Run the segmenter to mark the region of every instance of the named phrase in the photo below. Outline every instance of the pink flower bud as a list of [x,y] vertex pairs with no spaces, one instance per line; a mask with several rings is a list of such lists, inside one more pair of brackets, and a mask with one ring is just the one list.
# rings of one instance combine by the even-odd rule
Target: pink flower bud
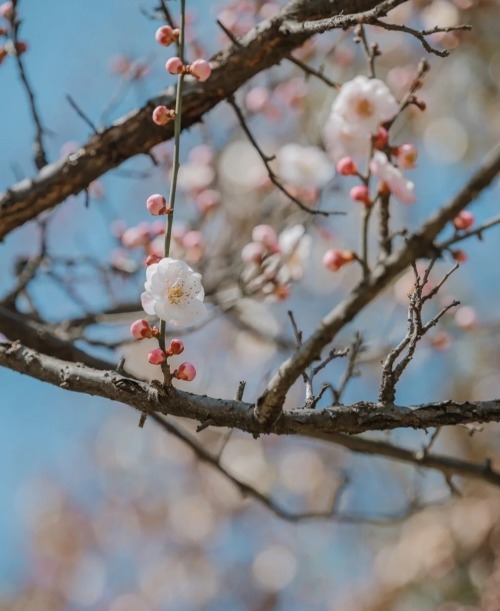
[[458,249],[458,250],[451,251],[451,254],[454,260],[460,263],[465,263],[468,259],[468,258],[467,254],[463,251]]
[[364,185],[360,185],[352,188],[350,192],[350,196],[352,200],[357,201],[362,203],[366,206],[370,206],[372,203],[369,193],[369,189]]
[[165,63],[165,68],[169,73],[174,75],[178,75],[182,73],[184,68],[184,65],[182,61],[179,57],[172,57]]
[[165,197],[159,194],[155,194],[150,196],[147,200],[146,205],[149,212],[153,215],[159,215],[166,214],[167,210],[167,203]]
[[121,236],[121,240],[124,247],[129,248],[139,248],[148,244],[150,240],[149,229],[147,223],[142,223],[137,226],[131,227],[125,230]]
[[175,118],[175,111],[166,107],[167,106],[160,105],[153,110],[152,117],[153,122],[158,125],[164,125]]
[[265,248],[263,244],[256,242],[251,242],[242,248],[241,256],[244,263],[256,263],[260,265],[265,254]]
[[146,266],[149,266],[158,262],[163,258],[159,256],[154,254],[151,254],[147,256],[146,261]]
[[432,347],[438,351],[444,351],[450,348],[452,341],[451,335],[445,331],[439,331],[434,334],[430,339]]
[[169,356],[173,355],[177,355],[181,354],[184,350],[184,346],[183,342],[179,339],[173,339],[170,343],[169,350],[168,348],[167,353]]
[[185,362],[180,365],[177,370],[174,371],[172,375],[175,378],[185,381],[192,381],[196,376],[196,370],[193,364],[188,362]]
[[206,60],[201,59],[197,59],[190,65],[189,70],[192,75],[199,81],[204,82],[210,77],[211,73],[211,68],[209,64]]
[[252,238],[254,242],[258,242],[264,245],[270,250],[275,251],[279,250],[278,239],[276,232],[272,226],[265,224],[255,226],[252,232]]
[[155,34],[155,39],[158,44],[165,46],[169,46],[177,40],[178,40],[180,33],[179,29],[175,29],[170,26],[166,25],[158,28]]
[[466,230],[470,228],[474,224],[475,218],[473,214],[466,210],[462,210],[458,215],[453,221],[454,226],[458,230]]
[[134,339],[141,340],[145,338],[152,338],[152,330],[150,325],[147,321],[143,319],[139,319],[132,323],[130,328],[131,334]]
[[187,231],[182,238],[182,244],[186,249],[199,248],[204,248],[205,244],[204,238],[202,232],[195,230]]
[[161,364],[166,360],[167,356],[164,351],[158,348],[149,352],[148,356],[148,360],[150,364],[156,365],[160,365]]
[[460,306],[456,312],[454,318],[457,326],[463,329],[470,329],[477,325],[477,314],[474,308],[467,306]]
[[337,271],[343,266],[349,263],[354,260],[354,254],[350,251],[343,251],[335,249],[329,249],[325,254],[322,261],[324,266],[331,271]]
[[17,41],[15,44],[15,51],[17,55],[20,55],[26,52],[28,48],[28,44],[24,41]]
[[418,151],[416,147],[412,144],[408,143],[409,144],[403,144],[398,147],[396,152],[397,164],[399,168],[404,169],[411,169],[415,168],[418,155]]
[[291,289],[290,285],[284,284],[277,284],[274,289],[274,294],[277,298],[280,301],[284,301],[290,297],[291,293]]
[[220,193],[213,189],[205,189],[196,195],[196,204],[201,214],[204,215],[209,213],[214,210],[219,206],[220,202]]
[[336,167],[338,174],[345,176],[356,175],[358,174],[358,170],[352,158],[348,157],[342,157],[338,162]]
[[383,127],[379,127],[378,132],[374,140],[374,147],[378,150],[384,150],[386,147],[389,139],[389,135],[387,130]]
[[7,1],[9,2],[2,3],[0,6],[0,16],[7,20],[11,21],[14,15],[14,7],[12,1]]

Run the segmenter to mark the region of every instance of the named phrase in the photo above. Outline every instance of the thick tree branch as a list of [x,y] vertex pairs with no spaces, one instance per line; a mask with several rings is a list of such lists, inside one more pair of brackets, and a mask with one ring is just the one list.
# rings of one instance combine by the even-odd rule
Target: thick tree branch
[[475,477],[500,487],[500,474],[492,470],[488,461],[483,465],[472,464],[453,458],[408,450],[383,442],[373,441],[351,435],[371,430],[389,430],[402,427],[409,427],[419,429],[476,422],[500,422],[500,400],[460,403],[451,401],[407,407],[386,406],[370,403],[361,403],[350,406],[338,406],[319,410],[299,408],[287,411],[274,423],[265,427],[254,418],[252,404],[236,400],[215,399],[205,396],[199,396],[174,389],[166,389],[124,376],[114,371],[100,371],[81,364],[63,361],[14,343],[0,343],[0,365],[68,390],[89,394],[124,403],[144,413],[154,412],[193,419],[203,423],[210,422],[210,426],[234,428],[257,436],[261,434],[300,435],[341,445],[355,452],[374,454],[419,466],[437,469],[448,477],[453,475]]
[[266,391],[258,400],[255,411],[256,417],[260,422],[269,423],[279,417],[286,394],[294,382],[313,361],[320,359],[322,350],[334,339],[338,332],[356,316],[363,308],[377,297],[406,267],[419,258],[435,254],[434,240],[448,222],[452,220],[486,188],[490,185],[500,171],[500,144],[488,155],[483,164],[474,174],[458,194],[446,205],[440,209],[416,232],[408,238],[405,245],[377,265],[370,275],[358,283],[345,299],[324,318],[315,331],[294,354],[283,363],[271,380]]
[[[100,176],[135,155],[147,154],[152,147],[173,137],[173,127],[172,122],[162,127],[156,126],[151,119],[152,110],[159,105],[174,108],[175,88],[170,88],[164,93],[148,102],[143,108],[132,112],[99,134],[92,136],[86,144],[66,158],[44,167],[35,178],[23,180],[0,195],[0,238],[45,210],[52,208],[69,196],[80,192]],[[247,34],[211,59],[212,75],[205,83],[191,82],[185,84],[183,95],[183,130],[200,121],[204,115],[256,74],[278,63],[314,34],[306,31],[285,35],[281,31],[281,25],[288,20],[316,19],[338,15],[338,28],[349,26],[351,14],[371,10],[380,3],[376,0],[337,0],[333,1],[315,0],[292,0],[278,15],[261,23]]]
[[63,360],[83,362],[90,367],[103,370],[109,369],[110,364],[104,360],[94,357],[79,349],[73,342],[69,342],[64,338],[50,331],[47,326],[42,324],[5,307],[0,304],[0,333],[11,339],[16,339],[34,350],[42,352]]

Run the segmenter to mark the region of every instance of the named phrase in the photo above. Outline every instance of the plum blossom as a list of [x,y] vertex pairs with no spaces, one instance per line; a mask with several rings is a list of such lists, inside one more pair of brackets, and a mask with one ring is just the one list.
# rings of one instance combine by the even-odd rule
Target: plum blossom
[[345,155],[357,158],[369,156],[371,136],[377,135],[382,124],[394,118],[399,110],[399,105],[385,83],[378,79],[370,79],[364,76],[358,76],[344,84],[333,103],[330,116],[325,126],[324,137],[327,147],[335,161]]
[[334,169],[326,154],[319,148],[315,146],[303,146],[293,143],[283,145],[278,154],[279,173],[284,182],[300,187],[309,188],[321,188],[334,176]]
[[204,290],[201,283],[201,275],[193,271],[186,262],[167,257],[156,263],[147,267],[146,272],[145,292],[141,295],[142,306],[147,314],[157,316],[172,326],[178,328],[190,325],[205,315],[206,309],[204,302]]
[[298,281],[302,279],[308,258],[309,258],[312,246],[312,237],[306,233],[306,228],[302,225],[295,225],[282,231],[279,236],[279,244],[282,255],[285,262],[281,270],[282,274],[286,276],[286,280]]
[[473,214],[466,210],[462,210],[458,215],[453,221],[454,226],[458,230],[466,230],[470,228],[475,223],[475,218]]
[[187,381],[192,381],[196,376],[196,370],[193,364],[189,362],[184,362],[173,372],[172,377],[180,380]]
[[367,159],[371,149],[370,136],[368,133],[364,133],[356,129],[352,129],[340,116],[332,113],[326,123],[323,133],[324,141],[327,149],[330,155],[335,162],[346,156],[353,158],[358,161]]
[[383,152],[376,151],[370,163],[370,168],[373,174],[381,180],[400,202],[408,204],[413,204],[416,200],[414,189],[414,184],[403,175],[399,169],[392,165],[387,157]]
[[395,117],[399,109],[398,104],[385,83],[378,79],[370,79],[365,76],[361,75],[343,85],[332,106],[332,114],[340,116],[351,131],[355,130],[372,135],[376,134],[380,125]]

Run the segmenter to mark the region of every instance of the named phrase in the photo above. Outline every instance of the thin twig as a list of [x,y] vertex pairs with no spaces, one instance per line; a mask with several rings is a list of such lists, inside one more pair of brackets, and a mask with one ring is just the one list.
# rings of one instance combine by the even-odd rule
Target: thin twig
[[19,44],[18,34],[21,23],[17,16],[19,0],[13,0],[13,15],[10,28],[12,44],[13,44],[15,60],[18,68],[20,78],[26,92],[32,118],[35,124],[36,134],[34,144],[35,160],[34,158],[36,168],[40,170],[47,165],[48,161],[43,142],[46,131],[42,124],[35,97],[34,91],[29,81],[21,54],[18,50]]
[[378,19],[374,19],[370,21],[370,25],[374,25],[390,31],[398,31],[410,34],[419,40],[423,47],[428,53],[436,55],[440,57],[445,57],[449,56],[449,50],[439,50],[431,46],[426,39],[426,37],[437,33],[446,33],[454,31],[468,31],[472,29],[470,25],[462,25],[447,27],[440,27],[436,26],[435,28],[426,30],[419,30],[403,25],[388,23]]
[[96,126],[86,114],[82,110],[71,96],[71,95],[67,94],[66,97],[67,100],[71,106],[82,120],[89,126],[96,135],[100,132],[99,131]]
[[245,119],[241,110],[237,104],[233,95],[227,97],[227,102],[231,105],[237,117],[241,127],[252,145],[258,154],[265,166],[270,180],[287,198],[298,206],[302,210],[312,215],[319,215],[327,217],[331,215],[341,215],[345,212],[316,210],[306,206],[303,202],[293,195],[285,188],[271,168],[270,163],[275,157],[265,155],[249,129]]

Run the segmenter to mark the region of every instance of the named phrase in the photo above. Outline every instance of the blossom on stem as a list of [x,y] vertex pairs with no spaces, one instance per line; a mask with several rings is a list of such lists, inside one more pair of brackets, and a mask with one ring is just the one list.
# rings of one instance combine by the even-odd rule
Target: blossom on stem
[[180,380],[187,381],[192,381],[196,376],[196,370],[193,364],[189,362],[182,363],[173,373],[172,376],[173,377]]
[[254,242],[258,242],[262,244],[271,251],[275,252],[279,251],[278,237],[273,227],[269,225],[265,224],[261,224],[254,227],[252,234],[252,238]]
[[354,260],[354,255],[352,251],[341,250],[333,249],[329,249],[323,257],[323,265],[329,270],[334,272],[339,270],[340,268]]
[[153,337],[153,330],[150,325],[149,322],[143,319],[139,319],[132,323],[130,328],[131,334],[134,339],[140,340]]
[[332,114],[338,114],[341,118],[351,129],[372,135],[376,135],[380,126],[395,117],[399,109],[399,105],[385,83],[381,80],[360,75],[343,85],[332,106]]
[[380,179],[391,193],[402,203],[411,204],[416,201],[414,190],[414,184],[403,175],[398,168],[392,165],[386,155],[380,151],[376,151],[370,163],[370,168],[373,174]]
[[149,212],[153,215],[162,215],[168,213],[167,207],[167,203],[165,197],[160,194],[152,194],[147,200],[146,205]]
[[182,59],[178,57],[173,57],[168,59],[165,65],[165,69],[171,74],[178,75],[182,73],[184,69],[184,65]]
[[354,187],[350,191],[350,197],[355,201],[362,202],[366,207],[371,206],[373,202],[371,201],[368,187],[364,185],[359,185]]
[[164,105],[160,105],[153,110],[152,117],[153,122],[158,125],[164,125],[175,118],[175,110],[169,109]]
[[189,67],[189,73],[197,79],[198,81],[203,82],[207,80],[210,76],[212,71],[210,65],[206,60],[202,59],[196,59]]
[[167,257],[162,259],[157,263],[150,264],[146,270],[145,290],[141,296],[142,306],[147,314],[155,315],[174,327],[185,327],[200,319],[206,313],[206,308],[203,302],[204,296],[204,290],[201,283],[201,275],[193,271],[186,262]]
[[167,25],[163,25],[157,29],[155,35],[155,39],[157,43],[163,46],[169,46],[179,39],[180,34],[180,30]]
[[401,145],[397,148],[396,155],[397,164],[399,168],[404,169],[411,169],[415,168],[418,155],[418,150],[414,145],[410,143],[406,143]]
[[168,356],[181,354],[184,350],[184,346],[183,342],[179,339],[175,339],[171,340],[170,345],[167,351]]
[[359,173],[356,165],[354,161],[351,157],[342,157],[337,163],[336,167],[338,174],[345,176],[356,175]]
[[155,365],[159,365],[166,361],[167,356],[164,351],[159,348],[153,350],[148,353],[148,359],[149,363]]
[[450,251],[453,258],[453,259],[459,263],[463,263],[467,261],[468,260],[468,256],[467,255],[463,250],[458,249],[456,250]]
[[383,130],[382,125],[395,117],[399,109],[399,105],[383,81],[376,79],[370,79],[364,76],[358,76],[343,85],[332,106],[331,114],[326,123],[324,131],[324,137],[327,148],[335,161],[347,155],[363,161],[369,156],[372,136],[377,136],[375,146],[383,147],[387,142],[387,132]]
[[454,226],[458,230],[466,230],[470,228],[475,222],[475,218],[473,214],[466,210],[462,210],[458,215],[453,221]]
[[14,15],[14,7],[13,2],[9,1],[5,2],[0,5],[0,16],[9,21],[11,21]]

